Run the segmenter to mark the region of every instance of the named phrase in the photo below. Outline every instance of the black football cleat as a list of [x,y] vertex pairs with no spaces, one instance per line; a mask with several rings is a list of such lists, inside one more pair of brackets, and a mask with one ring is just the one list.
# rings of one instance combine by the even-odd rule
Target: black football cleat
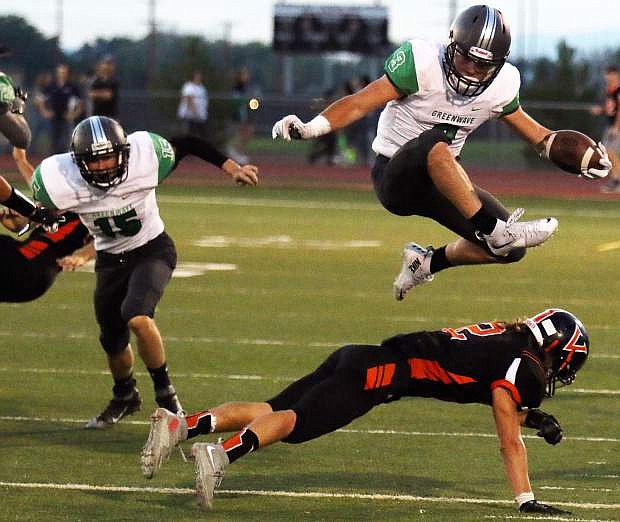
[[137,388],[134,388],[131,393],[124,397],[120,397],[114,396],[102,413],[88,421],[84,427],[87,429],[103,429],[111,427],[117,423],[123,418],[140,410],[142,401]]

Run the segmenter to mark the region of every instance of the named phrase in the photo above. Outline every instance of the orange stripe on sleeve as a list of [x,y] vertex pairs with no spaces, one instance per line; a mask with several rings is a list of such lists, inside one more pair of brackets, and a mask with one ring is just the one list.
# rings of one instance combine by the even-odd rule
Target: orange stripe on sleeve
[[502,387],[508,391],[511,395],[513,399],[518,405],[522,405],[522,400],[519,392],[515,385],[505,379],[495,380],[491,385],[491,391],[498,387]]

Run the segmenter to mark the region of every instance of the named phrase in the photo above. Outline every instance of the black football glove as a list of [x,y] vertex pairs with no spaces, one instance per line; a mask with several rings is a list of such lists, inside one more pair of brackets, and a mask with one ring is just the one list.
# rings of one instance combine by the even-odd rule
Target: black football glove
[[531,500],[524,503],[519,507],[519,512],[532,513],[537,513],[551,515],[570,515],[571,512],[554,507],[546,504],[540,503],[536,500]]
[[28,216],[29,220],[42,225],[45,230],[49,232],[57,232],[59,224],[64,223],[67,219],[63,216],[58,215],[56,211],[40,206],[36,206],[35,210]]
[[563,431],[559,423],[555,417],[540,410],[536,409],[529,409],[525,421],[525,425],[531,428],[538,429],[537,435],[545,439],[546,442],[553,445],[558,444],[562,439],[563,435]]

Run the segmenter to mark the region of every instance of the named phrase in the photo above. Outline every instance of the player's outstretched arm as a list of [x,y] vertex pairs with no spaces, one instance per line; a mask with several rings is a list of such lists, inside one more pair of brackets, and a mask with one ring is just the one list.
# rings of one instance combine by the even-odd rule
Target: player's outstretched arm
[[246,165],[242,166],[232,159],[228,157],[211,144],[205,140],[194,136],[181,136],[168,139],[175,152],[175,168],[184,157],[191,154],[204,160],[218,167],[225,173],[231,176],[236,183],[242,185],[250,185],[255,186],[258,182],[258,167],[254,165]]
[[53,211],[46,208],[37,206],[29,199],[19,191],[12,186],[4,177],[0,176],[0,203],[8,208],[13,210],[32,221],[39,223],[48,229],[53,230],[57,229],[59,221],[63,220]]
[[521,416],[517,409],[517,405],[508,391],[500,386],[492,390],[492,404],[495,423],[500,445],[500,449],[508,481],[517,499],[524,494],[530,494],[532,500],[534,497],[531,490],[528,472],[527,452],[521,434]]
[[[542,158],[550,160],[565,171],[582,176],[587,179],[597,179],[607,177],[612,166],[604,146],[600,143],[596,143],[584,134],[579,140],[574,136],[579,133],[572,131],[552,131],[540,124],[520,107],[516,111],[502,118],[515,132],[532,145]],[[550,143],[549,138],[563,133],[573,135],[565,140],[556,139],[554,147],[557,151],[552,148],[553,139]]]
[[516,111],[503,117],[502,120],[507,123],[512,130],[531,145],[536,148],[541,141],[552,131],[540,124],[520,107]]
[[334,102],[312,120],[306,123],[302,122],[296,115],[289,115],[276,122],[271,130],[273,139],[281,138],[287,141],[294,139],[312,139],[347,126],[370,112],[383,106],[392,100],[400,98],[401,94],[384,75],[357,92],[339,99]]
[[[500,443],[500,448],[508,481],[515,495],[515,500],[521,512],[530,512],[552,514],[566,514],[567,512],[546,504],[542,504],[535,500],[529,479],[528,470],[527,452],[521,434],[521,424],[527,422],[525,413],[517,411],[517,405],[508,391],[500,386],[492,390],[492,404],[497,433]],[[537,423],[541,418],[530,420]]]

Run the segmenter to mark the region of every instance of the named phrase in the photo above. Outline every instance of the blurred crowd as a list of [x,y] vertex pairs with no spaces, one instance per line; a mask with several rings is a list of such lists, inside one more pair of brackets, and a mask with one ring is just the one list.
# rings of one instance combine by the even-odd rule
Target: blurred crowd
[[91,115],[104,115],[118,119],[118,107],[119,85],[116,75],[116,67],[113,57],[106,56],[97,62],[93,70],[76,78],[67,64],[61,63],[56,66],[53,72],[43,72],[36,77],[33,89],[29,92],[28,117],[32,131],[32,141],[30,149],[35,154],[55,154],[67,151],[71,132],[76,123]]

